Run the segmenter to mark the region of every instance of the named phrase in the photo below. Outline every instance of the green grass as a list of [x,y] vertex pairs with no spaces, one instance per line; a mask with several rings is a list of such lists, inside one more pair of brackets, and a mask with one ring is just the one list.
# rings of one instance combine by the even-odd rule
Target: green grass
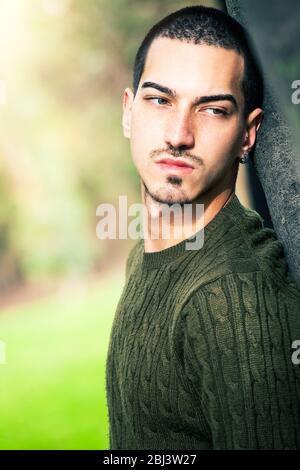
[[77,285],[68,288],[46,299],[28,303],[0,314],[0,339],[6,343],[6,364],[0,364],[0,449],[108,449],[108,421],[105,388],[105,364],[110,330],[116,306],[121,293],[123,282],[123,276],[119,274],[88,287]]

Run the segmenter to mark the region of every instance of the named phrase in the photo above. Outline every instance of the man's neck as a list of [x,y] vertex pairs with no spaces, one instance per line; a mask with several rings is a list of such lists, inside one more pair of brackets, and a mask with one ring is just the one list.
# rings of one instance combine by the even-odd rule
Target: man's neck
[[146,217],[143,222],[144,230],[144,248],[145,252],[157,252],[175,245],[193,236],[197,232],[205,227],[223,207],[229,203],[235,193],[235,189],[231,188],[225,190],[216,197],[208,201],[202,201],[197,204],[203,204],[200,215],[195,203],[190,204],[189,211],[190,217],[183,219],[184,209],[176,215],[169,217],[162,217],[161,204],[152,199],[146,202]]

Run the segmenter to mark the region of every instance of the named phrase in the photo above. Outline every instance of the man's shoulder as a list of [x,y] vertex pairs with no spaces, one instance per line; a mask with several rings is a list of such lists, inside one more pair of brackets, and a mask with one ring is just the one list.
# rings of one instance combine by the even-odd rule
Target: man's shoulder
[[[299,296],[299,289],[289,269],[285,250],[274,229],[264,226],[264,221],[259,213],[238,203],[237,209],[233,212],[228,211],[218,237],[211,237],[205,249],[205,228],[204,232],[204,248],[205,256],[202,256],[201,249],[191,262],[191,269],[195,272],[195,276],[199,281],[198,286],[210,283],[217,279],[225,278],[231,275],[236,275],[236,279],[245,277],[251,278],[254,273],[261,273],[265,278],[269,278],[280,288],[285,289]],[[201,264],[197,262],[201,257]]]
[[[191,340],[197,342],[202,347],[210,347],[212,352],[217,349],[225,351],[231,350],[233,355],[237,349],[256,350],[259,341],[263,353],[263,343],[274,344],[274,355],[283,348],[287,356],[294,341],[300,339],[300,291],[290,292],[281,290],[273,280],[265,277],[263,271],[255,271],[250,273],[233,272],[229,274],[223,275],[192,290],[177,311],[174,324],[175,338],[180,339],[183,334],[187,334]],[[284,345],[281,341],[285,338]]]
[[182,303],[180,310],[180,316],[184,317],[187,315],[199,317],[203,315],[207,317],[207,321],[212,322],[216,322],[220,320],[224,324],[228,321],[232,323],[239,323],[246,320],[260,324],[262,317],[266,323],[268,318],[279,323],[281,317],[286,321],[288,317],[291,322],[298,325],[299,335],[300,333],[300,319],[299,315],[300,307],[300,290],[294,281],[289,288],[280,286],[272,276],[268,276],[266,272],[260,269],[255,271],[243,272],[230,271],[208,281],[194,285]]
[[267,290],[275,292],[286,298],[290,297],[295,299],[299,304],[300,310],[300,288],[291,274],[287,266],[283,266],[279,272],[270,264],[262,262],[258,265],[257,259],[249,257],[247,262],[244,260],[237,262],[229,259],[225,262],[219,265],[213,266],[204,274],[200,272],[191,280],[188,295],[186,299],[197,296],[198,293],[202,293],[215,292],[215,295],[221,295],[225,292],[229,292],[232,295],[240,295],[244,296],[246,292],[249,296],[260,295],[264,295]]

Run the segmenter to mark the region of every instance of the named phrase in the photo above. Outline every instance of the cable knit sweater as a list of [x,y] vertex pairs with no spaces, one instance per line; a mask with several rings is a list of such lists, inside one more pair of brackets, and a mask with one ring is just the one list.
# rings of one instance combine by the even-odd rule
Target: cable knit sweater
[[282,245],[272,229],[264,227],[262,217],[254,210],[244,207],[235,195],[204,228],[204,244],[199,250],[186,250],[185,240],[159,252],[144,252],[144,239],[138,240],[130,251],[126,266],[126,280],[112,326],[106,365],[106,394],[109,417],[109,449],[191,450],[196,449],[300,449],[300,367],[292,359],[294,340],[300,340],[300,290],[289,272]]

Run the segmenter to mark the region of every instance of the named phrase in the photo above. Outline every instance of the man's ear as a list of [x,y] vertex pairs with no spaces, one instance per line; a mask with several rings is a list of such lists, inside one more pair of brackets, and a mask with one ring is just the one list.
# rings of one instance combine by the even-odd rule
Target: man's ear
[[242,151],[248,153],[251,149],[255,144],[257,133],[261,125],[263,118],[264,113],[262,109],[260,108],[255,108],[249,115],[247,119],[246,129],[244,139]]
[[124,137],[129,138],[131,137],[131,128],[132,106],[133,100],[134,98],[133,93],[131,89],[127,87],[124,91],[123,96],[123,116],[122,120],[123,132]]

